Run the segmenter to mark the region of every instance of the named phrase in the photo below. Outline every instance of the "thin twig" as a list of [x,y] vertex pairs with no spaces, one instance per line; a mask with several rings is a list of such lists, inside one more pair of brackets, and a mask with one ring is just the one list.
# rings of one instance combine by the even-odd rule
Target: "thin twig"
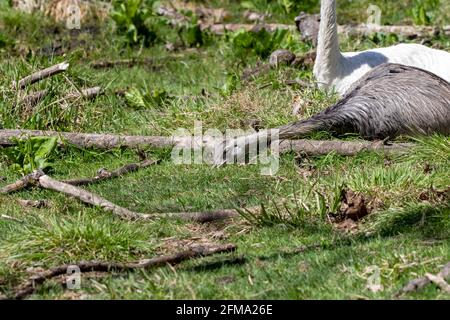
[[132,67],[139,64],[144,64],[153,65],[155,62],[155,60],[150,58],[140,59],[132,58],[132,59],[110,60],[95,61],[90,64],[91,67],[95,69],[108,68],[116,67],[117,66],[121,66]]
[[426,273],[425,276],[431,282],[437,285],[441,290],[442,291],[446,293],[450,293],[450,286],[441,276],[437,276],[429,273]]
[[27,175],[23,177],[15,182],[4,187],[0,189],[0,194],[7,194],[19,191],[23,189],[27,188],[36,184],[36,172]]
[[102,208],[104,211],[112,213],[122,219],[129,220],[141,220],[152,221],[158,219],[173,219],[196,222],[203,223],[227,219],[238,215],[237,210],[231,209],[225,209],[213,211],[197,212],[180,212],[158,213],[145,213],[135,212],[117,205],[98,195],[70,184],[56,180],[43,173],[40,169],[10,185],[5,187],[0,191],[4,194],[20,190],[28,186],[33,185],[62,193],[75,198],[86,204]]
[[46,78],[65,71],[69,68],[69,63],[65,62],[63,62],[47,68],[36,72],[24,78],[23,78],[17,82],[13,82],[13,88],[16,89],[22,89],[29,85],[30,85],[39,81]]
[[126,174],[132,172],[136,171],[140,169],[145,168],[157,163],[157,161],[152,159],[148,160],[145,160],[139,163],[135,163],[127,164],[120,168],[111,172],[105,169],[100,169],[95,177],[89,178],[73,179],[62,181],[65,183],[75,186],[80,186],[87,185],[98,182],[118,177]]
[[13,217],[9,216],[10,215],[1,214],[0,217],[2,219],[8,220],[16,222],[23,223],[23,221]]
[[46,90],[41,90],[29,94],[22,99],[19,103],[22,105],[24,105],[31,108],[35,106],[47,95],[48,91]]
[[226,245],[208,246],[199,246],[188,248],[187,250],[170,255],[162,256],[158,256],[138,262],[126,263],[91,261],[82,261],[77,263],[61,265],[42,272],[30,278],[23,284],[16,289],[14,295],[14,299],[23,299],[34,293],[38,285],[42,285],[47,280],[63,275],[68,274],[68,271],[75,266],[79,268],[80,272],[124,272],[133,271],[137,269],[148,269],[170,265],[175,265],[187,260],[218,254],[234,252],[237,248],[234,244],[224,244]]
[[20,205],[21,205],[24,207],[31,207],[40,209],[41,208],[46,208],[50,207],[49,201],[47,200],[31,200],[19,199],[18,201]]
[[91,99],[103,94],[104,93],[99,85],[91,88],[82,89],[78,92],[69,93],[65,98],[65,100],[68,100],[82,97],[87,99]]
[[[396,295],[398,297],[406,293],[414,292],[422,289],[426,286],[431,283],[431,281],[429,277],[426,276],[412,280],[399,291]],[[450,278],[450,262],[448,262],[437,275],[437,277],[444,279]]]

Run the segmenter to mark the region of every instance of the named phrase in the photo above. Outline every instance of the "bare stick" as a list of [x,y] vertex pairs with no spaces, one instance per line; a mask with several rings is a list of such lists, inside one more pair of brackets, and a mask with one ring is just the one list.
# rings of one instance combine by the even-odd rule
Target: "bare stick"
[[253,32],[257,32],[263,29],[269,32],[273,32],[279,29],[285,29],[293,31],[296,29],[295,25],[277,24],[235,24],[231,23],[221,24],[212,24],[203,23],[199,26],[203,30],[207,30],[217,35],[222,35],[228,32],[233,32],[237,31],[242,30]]
[[103,92],[100,86],[95,86],[97,87],[85,88],[87,89],[82,89],[81,92],[74,92],[69,94],[64,98],[67,99],[71,99],[83,97],[89,99],[94,98],[102,94],[103,94]]
[[158,219],[175,219],[203,223],[226,219],[237,216],[238,212],[233,209],[224,209],[215,211],[197,212],[187,212],[159,213],[151,214],[135,212],[117,205],[98,195],[73,185],[56,180],[46,175],[40,170],[38,170],[11,185],[7,186],[2,189],[2,194],[10,193],[27,187],[31,185],[36,185],[43,188],[59,192],[75,198],[86,204],[102,208],[104,211],[112,213],[125,220],[143,220],[150,221]]
[[[176,145],[178,147],[191,147],[191,137],[149,136],[129,136],[106,134],[74,133],[66,132],[45,131],[33,130],[16,130],[4,129],[0,131],[0,146],[11,146],[15,144],[15,139],[40,136],[52,136],[60,138],[60,143],[68,142],[82,148],[94,147],[100,149],[112,149],[118,147],[127,147],[131,148],[140,147],[172,147]],[[280,146],[280,152],[296,151],[311,155],[324,155],[334,151],[338,154],[345,155],[354,155],[364,150],[379,151],[390,153],[399,152],[403,152],[414,146],[414,144],[402,143],[387,145],[365,141],[358,142],[333,140],[329,141],[305,140],[284,140]],[[202,146],[209,146],[214,139],[212,137],[204,136]]]
[[[412,280],[399,291],[396,295],[397,297],[402,295],[403,294],[412,292],[420,290],[426,286],[431,283],[431,281],[429,277],[425,276],[423,277]],[[450,263],[449,261],[437,275],[437,277],[444,279],[450,278]]]
[[351,141],[329,140],[319,141],[300,139],[302,140],[286,140],[281,142],[279,147],[280,153],[290,152],[288,151],[300,152],[309,155],[325,155],[334,152],[340,155],[344,155],[348,156],[355,155],[363,151],[374,151],[388,153],[399,153],[404,152],[413,147],[413,144],[407,143],[398,143],[390,145],[384,145],[382,141],[375,142],[365,141]]
[[95,261],[84,261],[72,264],[61,265],[42,272],[34,276],[29,279],[15,291],[14,299],[23,299],[35,292],[37,285],[41,285],[47,280],[63,275],[67,274],[70,267],[77,266],[81,272],[112,272],[110,271],[123,272],[132,271],[138,269],[148,269],[170,265],[176,265],[186,260],[208,256],[217,254],[234,252],[237,247],[233,244],[224,244],[226,245],[208,246],[200,246],[192,247],[184,251],[169,255],[163,256],[159,256],[138,262],[128,263],[103,262]]
[[218,210],[201,212],[186,212],[164,213],[158,214],[158,217],[171,219],[170,218],[187,221],[201,223],[205,223],[212,222],[220,220],[225,220],[239,215],[238,211],[234,209],[222,209]]
[[91,67],[95,69],[108,68],[112,68],[117,66],[121,66],[132,67],[139,64],[146,64],[151,65],[155,63],[155,60],[150,58],[144,59],[137,59],[133,58],[131,59],[111,60],[95,61],[90,64]]
[[234,209],[208,212],[184,212],[153,214],[135,212],[117,205],[95,194],[85,190],[54,179],[46,175],[39,176],[39,185],[44,188],[60,192],[73,197],[84,203],[102,208],[105,212],[110,212],[125,220],[154,220],[163,218],[172,219],[177,219],[202,223],[226,219],[237,215],[238,213]]
[[127,173],[136,171],[142,168],[145,168],[158,162],[154,160],[145,160],[139,163],[135,163],[127,164],[120,168],[111,172],[110,172],[105,169],[100,169],[95,177],[91,178],[74,179],[68,180],[63,181],[63,182],[74,186],[78,186],[87,185],[101,181],[110,179],[118,177],[127,174]]
[[[367,36],[379,32],[389,34],[396,34],[408,38],[426,38],[433,37],[438,34],[450,35],[450,26],[445,26],[441,29],[433,26],[409,26],[405,25],[389,26],[381,26],[361,24],[362,25],[338,25],[338,33],[353,36]],[[243,30],[253,32],[257,32],[262,29],[264,29],[269,32],[273,32],[276,30],[284,29],[293,31],[296,30],[295,25],[279,24],[235,24],[231,23],[225,24],[211,24],[203,23],[199,26],[204,30],[208,30],[213,33],[219,35],[225,34],[227,32],[234,32],[239,30]]]
[[16,218],[9,216],[10,215],[1,214],[0,217],[2,219],[8,220],[21,223],[24,222]]
[[24,88],[28,85],[30,85],[39,81],[46,78],[65,71],[68,69],[70,63],[64,62],[61,63],[57,64],[48,68],[38,71],[18,81],[13,83],[13,87],[16,89],[22,89]]
[[[128,164],[112,172],[109,172],[105,170],[99,170],[98,175],[92,178],[78,179],[74,179],[65,181],[63,182],[74,186],[87,185],[96,182],[113,178],[123,175],[130,172],[137,171],[138,169],[147,167],[158,162],[154,160],[144,160],[143,162],[137,163]],[[8,194],[16,192],[34,185],[38,185],[37,181],[38,177],[38,173],[33,173],[28,175],[27,175],[13,183],[6,186],[0,189],[0,194]],[[20,203],[27,206],[28,204]]]
[[47,189],[60,192],[73,197],[85,203],[93,206],[97,206],[101,208],[105,211],[110,212],[118,216],[123,219],[128,220],[149,220],[153,218],[151,215],[134,212],[125,208],[119,206],[93,193],[57,180],[53,179],[45,174],[41,173],[42,174],[38,179],[39,185],[44,188]]
[[142,146],[165,147],[175,145],[179,139],[174,139],[173,137],[163,136],[127,136],[108,134],[75,133],[69,132],[42,131],[38,130],[12,130],[6,129],[4,130],[0,130],[0,146],[10,146],[15,144],[14,139],[17,138],[24,138],[42,136],[51,136],[59,138],[60,143],[69,142],[69,143],[83,148],[94,147],[100,149],[112,149],[118,147],[137,147]]
[[19,199],[18,201],[20,205],[21,205],[24,207],[31,207],[40,209],[41,208],[46,208],[50,207],[49,201],[45,200],[31,200]]
[[36,185],[36,182],[38,175],[37,171],[27,175],[13,183],[6,186],[0,189],[0,194],[7,194],[11,193],[16,192],[34,185]]
[[39,103],[47,94],[48,91],[46,90],[39,90],[41,91],[34,92],[24,97],[19,103],[28,107],[33,107]]
[[441,290],[442,291],[446,293],[450,293],[450,286],[441,276],[437,276],[429,273],[426,273],[425,276],[429,281],[437,285]]
[[286,80],[284,83],[287,85],[297,85],[304,88],[313,88],[316,86],[312,83],[310,83],[306,81],[299,79],[296,79],[292,80]]
[[372,25],[362,24],[357,26],[347,25],[342,25],[338,26],[338,32],[342,34],[357,36],[368,36],[375,33],[395,34],[401,36],[408,38],[426,38],[433,37],[438,34],[441,33],[445,35],[450,35],[450,26],[446,26],[441,29],[433,26],[416,26],[398,25],[394,26],[378,25]]

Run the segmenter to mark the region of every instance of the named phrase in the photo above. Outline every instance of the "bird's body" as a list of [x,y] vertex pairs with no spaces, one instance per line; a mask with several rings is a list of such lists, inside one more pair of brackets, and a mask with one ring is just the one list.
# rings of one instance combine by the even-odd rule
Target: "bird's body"
[[[411,135],[439,133],[446,135],[450,135],[450,83],[430,72],[418,68],[396,64],[382,64],[371,70],[358,81],[353,84],[345,96],[335,104],[307,119],[294,122],[290,124],[277,128],[279,130],[262,131],[246,136],[239,137],[226,143],[225,153],[229,159],[230,153],[235,156],[243,156],[250,145],[257,145],[261,140],[286,139],[291,139],[303,137],[315,131],[326,131],[337,134],[355,133],[366,139],[392,139],[400,135]],[[276,137],[271,136],[274,132],[278,133]]]
[[418,68],[396,64],[383,64],[373,69],[352,85],[346,95],[334,105],[308,119],[291,124],[280,128],[280,137],[284,139],[293,137],[319,130],[325,130],[339,134],[348,133],[356,133],[367,139],[379,139],[394,138],[402,134],[409,135],[439,133],[450,135],[450,83],[430,72]]
[[431,72],[450,82],[450,53],[440,50],[433,49],[422,45],[414,44],[401,44],[389,47],[374,49],[358,52],[354,52],[340,53],[337,29],[336,10],[336,0],[321,0],[321,17],[318,41],[317,56],[314,68],[314,75],[319,87],[326,89],[333,89],[342,96],[350,87],[354,83],[370,70],[376,66],[385,63],[396,63],[420,68]]

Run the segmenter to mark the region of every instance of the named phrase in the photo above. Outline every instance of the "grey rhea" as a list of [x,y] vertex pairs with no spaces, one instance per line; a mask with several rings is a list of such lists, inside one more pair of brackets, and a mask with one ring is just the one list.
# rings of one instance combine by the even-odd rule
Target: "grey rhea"
[[450,83],[430,72],[414,67],[396,64],[384,64],[376,67],[356,82],[336,104],[305,120],[292,123],[279,128],[279,134],[282,139],[292,138],[320,130],[333,132],[337,134],[350,133],[356,133],[367,139],[380,139],[393,138],[402,134],[407,135],[428,134],[435,133],[450,134]]
[[[326,131],[336,134],[355,133],[366,139],[391,139],[401,135],[425,135],[435,133],[450,134],[450,83],[430,72],[414,67],[397,64],[383,64],[374,68],[354,84],[337,103],[305,120],[301,120],[277,128],[277,138],[281,140],[298,138],[309,134],[315,131]],[[248,153],[249,145],[259,144],[263,140],[269,142],[272,138],[273,130],[264,130],[250,135],[238,137],[234,139],[223,142],[224,150],[216,159],[217,164],[224,163],[226,158],[231,159]]]

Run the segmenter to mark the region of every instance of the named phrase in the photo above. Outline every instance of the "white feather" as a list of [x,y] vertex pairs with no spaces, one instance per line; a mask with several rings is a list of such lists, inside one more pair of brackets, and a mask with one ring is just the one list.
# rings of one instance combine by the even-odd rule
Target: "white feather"
[[433,49],[422,45],[414,44],[401,44],[389,47],[356,52],[341,53],[339,49],[336,15],[336,0],[321,0],[321,18],[318,42],[317,58],[314,67],[314,75],[320,88],[329,89],[335,89],[340,95],[344,95],[351,85],[374,67],[383,63],[396,63],[420,68],[431,72],[450,82],[450,53],[440,50]]

